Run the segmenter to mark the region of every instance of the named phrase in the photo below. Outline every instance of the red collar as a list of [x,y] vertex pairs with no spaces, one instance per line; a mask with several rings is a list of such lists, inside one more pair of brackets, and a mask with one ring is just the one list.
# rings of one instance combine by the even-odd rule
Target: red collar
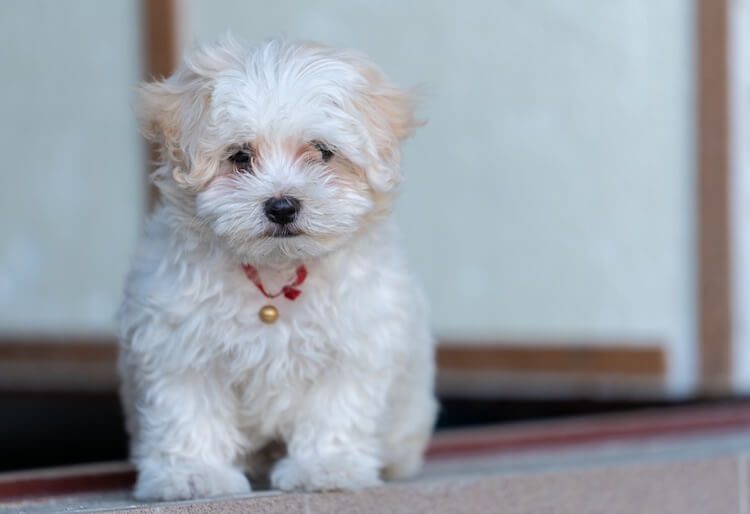
[[274,294],[268,293],[261,280],[257,269],[253,266],[249,264],[243,264],[242,267],[245,274],[248,279],[253,282],[258,289],[266,298],[271,299],[278,297],[282,295],[290,300],[295,300],[302,292],[298,287],[302,285],[307,277],[307,270],[305,266],[301,265],[297,267],[294,280],[290,283],[282,287],[281,291]]

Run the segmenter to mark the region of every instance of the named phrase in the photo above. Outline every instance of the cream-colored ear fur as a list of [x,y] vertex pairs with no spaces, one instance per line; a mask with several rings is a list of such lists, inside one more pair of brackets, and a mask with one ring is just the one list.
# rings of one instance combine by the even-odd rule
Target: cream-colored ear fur
[[194,49],[186,54],[177,71],[167,79],[142,84],[139,89],[139,98],[136,110],[143,134],[150,140],[159,144],[162,162],[172,166],[172,176],[179,185],[196,190],[208,183],[214,175],[216,165],[200,147],[201,135],[210,125],[207,115],[210,106],[213,80],[219,72],[234,64],[242,53],[238,44],[228,36],[218,44]]
[[371,187],[378,192],[388,192],[398,185],[401,177],[400,166],[400,143],[410,136],[416,128],[421,126],[425,123],[415,118],[416,99],[414,93],[399,88],[390,82],[379,68],[363,55],[353,52],[345,52],[342,59],[351,64],[362,76],[365,86],[355,106],[364,117],[376,154],[370,165],[365,171]]

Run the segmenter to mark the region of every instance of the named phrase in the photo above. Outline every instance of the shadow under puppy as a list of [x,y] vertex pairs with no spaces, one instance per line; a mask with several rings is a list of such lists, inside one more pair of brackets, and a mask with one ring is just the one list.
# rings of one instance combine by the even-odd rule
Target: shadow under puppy
[[269,444],[282,442],[286,453],[270,467],[271,486],[285,490],[351,489],[378,484],[382,478],[410,477],[419,471],[435,418],[433,345],[423,298],[403,259],[391,217],[392,204],[400,177],[399,146],[416,126],[411,96],[391,84],[379,69],[362,54],[312,44],[271,41],[253,49],[228,39],[189,52],[171,78],[142,86],[139,111],[144,133],[161,147],[161,165],[153,174],[161,202],[150,217],[127,279],[119,318],[121,391],[131,437],[131,457],[139,472],[134,496],[143,499],[186,499],[250,491],[245,472],[253,472]]

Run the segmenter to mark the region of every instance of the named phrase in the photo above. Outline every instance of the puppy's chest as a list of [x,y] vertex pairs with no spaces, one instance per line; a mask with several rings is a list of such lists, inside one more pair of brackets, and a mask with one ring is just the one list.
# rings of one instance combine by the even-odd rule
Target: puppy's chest
[[241,333],[227,363],[229,367],[229,374],[239,401],[239,412],[243,425],[252,426],[264,433],[276,433],[280,428],[274,424],[268,426],[269,420],[279,421],[289,418],[298,409],[297,402],[304,398],[312,386],[340,364],[337,341],[342,335],[318,319],[304,303],[295,303],[292,310],[290,304],[279,303],[280,318],[276,323],[269,325],[258,321],[257,310],[263,302],[255,302],[248,306],[249,315],[240,317],[238,324]]
[[[337,353],[337,341],[344,337],[342,323],[334,317],[336,301],[331,291],[312,280],[293,301],[282,296],[269,301],[251,283],[236,283],[231,294],[223,295],[222,302],[233,305],[213,305],[216,312],[214,317],[222,326],[217,326],[217,335],[223,339],[224,346],[229,350],[231,365],[244,381],[262,380],[267,383],[280,381],[311,380],[334,361]],[[263,322],[260,315],[261,308],[270,304],[278,311],[278,319],[272,323]],[[232,312],[232,316],[220,315],[228,310]]]

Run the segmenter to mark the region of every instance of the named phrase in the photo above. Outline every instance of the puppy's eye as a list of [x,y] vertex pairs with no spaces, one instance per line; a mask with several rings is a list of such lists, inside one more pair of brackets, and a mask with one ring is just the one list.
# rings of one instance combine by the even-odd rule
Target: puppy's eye
[[232,154],[229,158],[229,160],[234,166],[237,171],[244,172],[252,172],[252,156],[249,150],[245,149],[241,149]]
[[333,159],[334,154],[333,150],[327,145],[322,142],[318,141],[313,143],[313,145],[316,149],[320,151],[322,160],[327,163],[332,157]]

